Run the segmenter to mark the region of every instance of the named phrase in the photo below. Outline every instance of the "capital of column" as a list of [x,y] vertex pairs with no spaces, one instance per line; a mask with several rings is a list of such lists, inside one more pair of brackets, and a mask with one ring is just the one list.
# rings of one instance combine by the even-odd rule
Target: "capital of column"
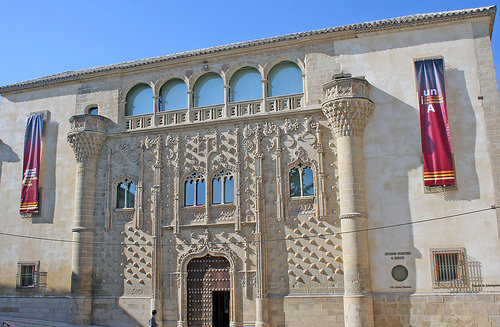
[[362,136],[368,120],[374,109],[374,103],[368,98],[370,84],[362,77],[355,78],[342,76],[336,77],[331,81],[325,84],[323,88],[324,90],[325,100],[322,105],[323,112],[334,130],[336,137],[347,136]]
[[72,116],[69,120],[71,124],[71,130],[67,136],[67,140],[74,151],[77,162],[84,163],[91,159],[96,158],[105,140],[106,127],[109,120],[105,117],[98,115],[90,115],[86,114],[84,115],[78,115]]

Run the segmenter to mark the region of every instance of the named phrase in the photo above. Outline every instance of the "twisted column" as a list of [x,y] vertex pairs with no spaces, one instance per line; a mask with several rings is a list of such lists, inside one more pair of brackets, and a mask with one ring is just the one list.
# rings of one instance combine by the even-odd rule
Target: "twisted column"
[[338,160],[340,203],[340,212],[343,252],[344,284],[344,315],[345,327],[370,327],[374,326],[373,315],[373,302],[371,294],[371,286],[367,232],[355,232],[353,231],[365,230],[367,226],[367,216],[365,198],[364,173],[363,141],[362,136],[368,120],[374,109],[373,103],[368,97],[369,83],[363,78],[354,78],[343,75],[324,85],[326,100],[322,105],[323,112],[327,118],[336,138]]
[[92,266],[93,250],[94,200],[97,157],[101,148],[104,143],[107,118],[96,115],[78,115],[70,118],[71,130],[67,135],[67,139],[74,151],[76,159],[76,174],[74,208],[74,226],[72,230],[73,234],[71,291],[78,298],[73,318],[73,323],[80,325],[87,325],[91,323]]

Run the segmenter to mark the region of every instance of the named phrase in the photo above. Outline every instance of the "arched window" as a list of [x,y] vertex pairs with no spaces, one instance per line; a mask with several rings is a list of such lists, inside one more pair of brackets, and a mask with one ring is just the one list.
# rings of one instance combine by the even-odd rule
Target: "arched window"
[[290,188],[290,197],[300,197],[305,196],[314,195],[314,184],[313,171],[309,166],[305,166],[299,163],[297,166],[291,169],[289,174]]
[[214,73],[206,73],[199,78],[196,82],[194,86],[194,106],[197,107],[207,106],[224,103],[224,99],[223,80],[218,74]]
[[166,111],[171,110],[182,109],[187,108],[187,85],[180,79],[171,79],[162,86],[160,90],[160,111]]
[[119,209],[130,208],[134,208],[135,202],[135,197],[136,187],[134,182],[133,182],[126,179],[117,185],[117,201],[116,208]]
[[293,62],[286,61],[276,64],[270,71],[268,75],[268,96],[272,97],[292,94],[303,93],[302,73],[299,67]]
[[252,67],[245,67],[240,69],[234,73],[230,80],[230,101],[234,102],[239,101],[244,101],[258,99],[262,98],[262,79],[261,75],[258,70]]
[[151,88],[146,84],[138,84],[131,89],[127,94],[126,98],[126,102],[125,115],[127,116],[145,114],[153,112],[153,92]]
[[203,176],[198,173],[194,173],[186,178],[185,183],[185,203],[184,201],[185,206],[204,205],[205,203],[205,180]]
[[224,170],[217,174],[216,174],[212,180],[212,204],[233,203],[234,201],[234,179],[231,173]]

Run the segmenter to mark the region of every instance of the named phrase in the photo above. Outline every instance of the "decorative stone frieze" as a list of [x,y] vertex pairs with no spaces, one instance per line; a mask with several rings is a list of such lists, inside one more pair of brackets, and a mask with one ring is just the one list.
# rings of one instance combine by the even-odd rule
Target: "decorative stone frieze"
[[374,109],[374,104],[368,97],[370,84],[363,78],[343,77],[339,77],[329,82],[324,85],[325,97],[326,99],[322,105],[323,112],[334,130],[336,137],[345,136],[357,136],[362,135],[368,120]]

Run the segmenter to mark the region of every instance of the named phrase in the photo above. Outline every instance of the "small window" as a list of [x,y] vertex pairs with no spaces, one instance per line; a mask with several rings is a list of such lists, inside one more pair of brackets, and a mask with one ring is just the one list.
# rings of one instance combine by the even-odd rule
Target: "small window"
[[39,265],[39,262],[23,262],[18,264],[18,269],[17,288],[35,288],[37,285]]
[[136,187],[134,182],[133,182],[126,179],[117,185],[117,202],[116,209],[134,208],[135,202],[135,197]]
[[229,173],[225,171],[221,171],[220,173],[216,174],[212,180],[212,204],[233,203],[234,201],[234,180],[233,176]]
[[466,277],[465,249],[460,248],[458,249],[441,249],[431,250],[432,256],[433,280],[433,287],[465,287]]
[[296,197],[309,196],[314,195],[314,182],[313,173],[312,169],[308,166],[304,166],[300,164],[295,167],[291,169],[289,174],[290,184],[290,197]]
[[98,107],[92,107],[88,109],[88,114],[93,115],[98,115]]
[[185,206],[204,205],[205,203],[205,181],[204,176],[198,173],[193,173],[195,174],[189,176],[185,181],[185,203],[184,201]]

